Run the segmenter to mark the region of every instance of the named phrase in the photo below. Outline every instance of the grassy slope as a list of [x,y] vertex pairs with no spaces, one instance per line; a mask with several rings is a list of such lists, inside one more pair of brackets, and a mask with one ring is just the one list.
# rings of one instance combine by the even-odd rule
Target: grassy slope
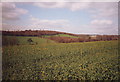
[[59,34],[57,35],[44,35],[44,37],[49,37],[54,36],[67,37],[73,38],[77,38],[79,37],[75,36],[64,34]]
[[19,79],[34,79],[38,80],[42,79],[46,80],[47,79],[53,80],[54,79],[60,80],[61,79],[80,79],[84,80],[87,79],[91,80],[102,79],[110,79],[117,80],[118,78],[118,45],[117,41],[102,41],[98,42],[94,42],[78,43],[67,43],[69,44],[61,43],[52,44],[32,45],[25,45],[13,46],[3,47],[3,79],[10,79],[14,80]]
[[33,40],[33,45],[36,41],[38,44],[50,43],[54,43],[54,41],[42,38],[38,37],[34,37],[22,36],[3,36],[8,38],[15,37],[18,39],[20,45],[21,44],[25,44],[23,45],[28,44],[29,44],[27,40],[30,38]]

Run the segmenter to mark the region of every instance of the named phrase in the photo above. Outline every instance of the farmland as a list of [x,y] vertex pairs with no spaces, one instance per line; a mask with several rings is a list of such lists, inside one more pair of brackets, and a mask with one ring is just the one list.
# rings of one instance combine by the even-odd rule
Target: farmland
[[[3,79],[6,80],[53,80],[117,80],[119,79],[118,74],[119,76],[118,67],[119,69],[118,60],[119,57],[118,52],[118,41],[105,41],[89,42],[69,43],[55,43],[55,42],[51,40],[47,41],[47,39],[40,38],[36,37],[17,37],[19,40],[20,45],[13,45],[3,46],[3,51],[2,49],[3,55],[2,54],[3,58],[2,60],[4,62],[2,63],[3,67]],[[33,41],[39,43],[37,44],[30,45],[27,41],[28,38],[31,38]]]
[[51,35],[53,36],[50,35],[45,35],[42,37],[54,37],[54,36],[65,37],[78,38],[77,36],[74,36],[66,34],[58,34],[56,35]]
[[[4,43],[7,38],[7,42],[10,42],[10,40],[15,38],[16,39],[18,40],[18,44],[21,45],[26,45],[30,43],[27,41],[30,37],[33,41],[33,44],[37,44],[35,43],[39,44],[50,43],[54,43],[54,41],[42,38],[37,37],[33,37],[19,36],[3,36],[3,40],[4,40],[3,43]],[[6,39],[4,39],[4,38],[5,38]]]
[[39,39],[40,41],[40,38],[43,38],[49,40],[47,39],[60,43],[67,43],[80,42],[84,42],[99,41],[107,41],[114,40],[118,40],[119,35],[91,35],[79,34],[75,34],[63,32],[55,31],[41,30],[27,30],[23,31],[2,31],[2,34],[6,36],[20,36],[25,38],[26,36],[29,37],[36,37],[34,38],[38,37],[36,38],[40,37]]

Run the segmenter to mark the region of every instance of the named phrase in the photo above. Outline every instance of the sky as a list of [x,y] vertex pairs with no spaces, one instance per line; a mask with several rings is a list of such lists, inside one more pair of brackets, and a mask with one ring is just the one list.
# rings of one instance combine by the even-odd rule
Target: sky
[[2,6],[2,30],[43,30],[51,30],[65,32],[73,33],[78,34],[105,34],[109,35],[118,34],[118,3],[116,2],[3,2],[1,6]]

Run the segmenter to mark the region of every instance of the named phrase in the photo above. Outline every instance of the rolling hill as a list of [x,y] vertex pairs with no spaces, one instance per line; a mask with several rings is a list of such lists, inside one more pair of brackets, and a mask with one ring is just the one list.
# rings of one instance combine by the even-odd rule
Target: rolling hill
[[[105,41],[114,40],[118,40],[118,35],[93,35],[95,36],[91,35],[79,34],[75,34],[63,32],[54,31],[44,30],[27,30],[23,31],[2,31],[2,35],[5,36],[19,36],[20,38],[25,37],[23,38],[27,37],[25,38],[29,37],[27,38],[32,37],[34,39],[36,38],[41,40],[39,41],[44,40],[48,39],[47,40],[47,41],[52,40],[56,42],[63,43],[79,42],[83,42],[98,41]],[[24,40],[23,41],[24,43]]]

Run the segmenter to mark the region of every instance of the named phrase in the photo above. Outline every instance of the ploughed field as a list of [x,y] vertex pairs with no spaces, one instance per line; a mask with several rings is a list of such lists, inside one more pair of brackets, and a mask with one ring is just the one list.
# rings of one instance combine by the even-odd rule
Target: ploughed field
[[[118,61],[120,57],[119,58],[118,49],[118,41],[103,41],[91,42],[71,43],[56,43],[52,41],[47,41],[45,38],[45,42],[43,39],[38,38],[34,38],[30,37],[35,41],[38,41],[38,44],[28,44],[30,43],[22,44],[22,43],[25,43],[23,36],[20,40],[22,39],[23,42],[21,42],[21,44],[17,45],[13,45],[3,46],[2,52],[2,56],[3,80],[9,80],[7,79],[14,80],[102,80],[104,79],[109,80],[107,79],[113,80],[117,80],[119,79],[118,74],[119,76],[118,67],[119,69]],[[40,39],[42,43],[40,45]]]

